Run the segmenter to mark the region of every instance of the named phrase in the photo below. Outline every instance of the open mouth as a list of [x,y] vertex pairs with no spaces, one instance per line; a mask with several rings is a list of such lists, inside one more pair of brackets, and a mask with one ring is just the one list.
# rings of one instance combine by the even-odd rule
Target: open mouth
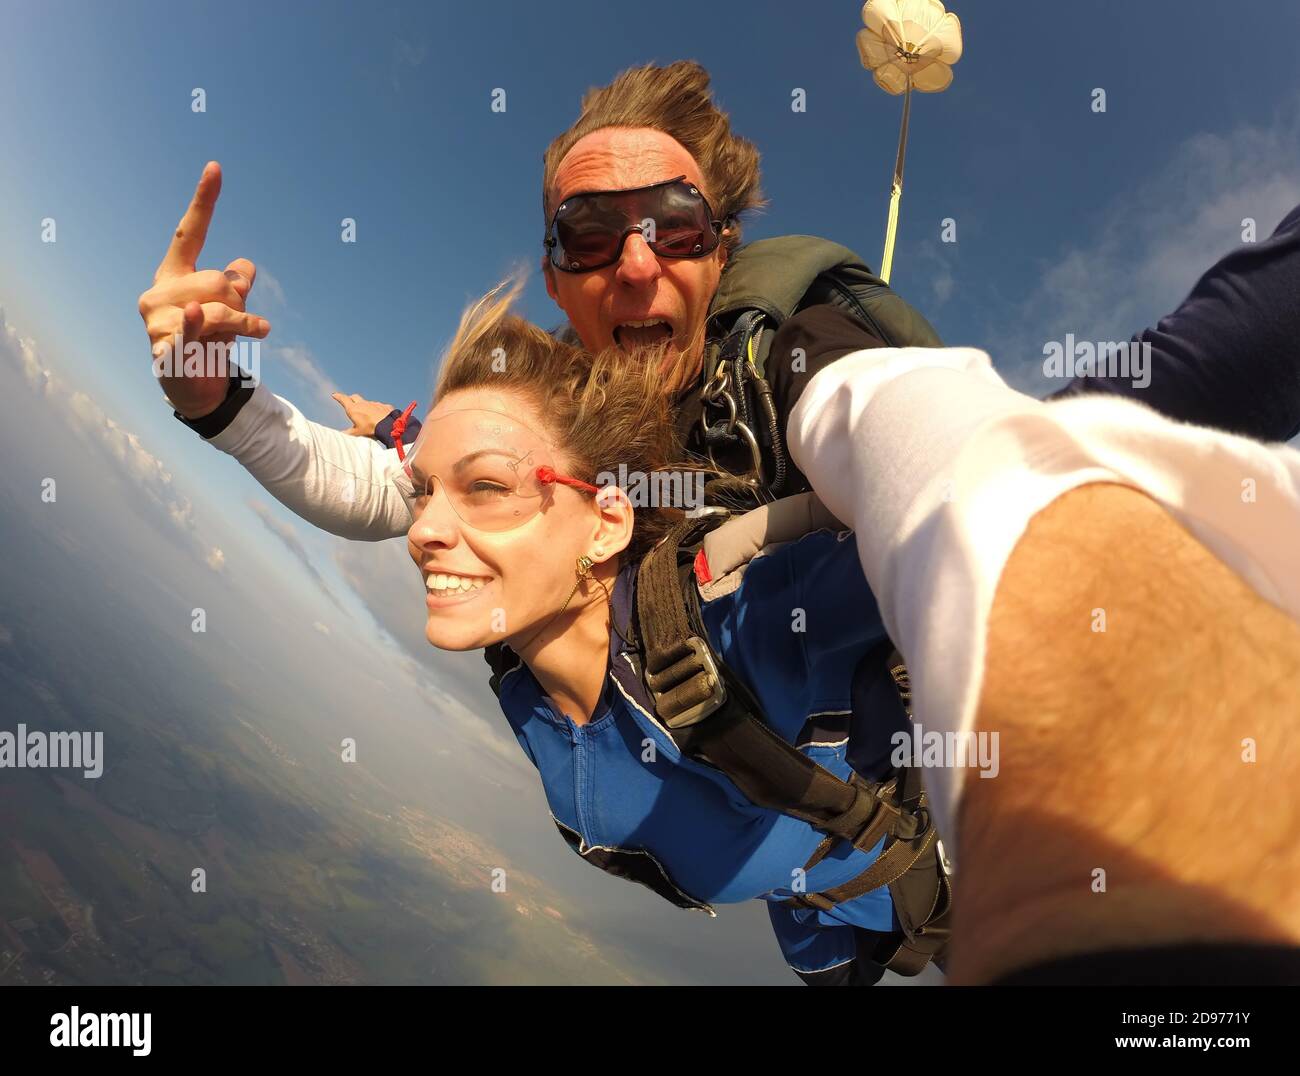
[[664,319],[650,319],[638,321],[625,321],[616,326],[613,336],[617,346],[626,350],[637,347],[660,344],[670,339],[673,335],[672,325]]

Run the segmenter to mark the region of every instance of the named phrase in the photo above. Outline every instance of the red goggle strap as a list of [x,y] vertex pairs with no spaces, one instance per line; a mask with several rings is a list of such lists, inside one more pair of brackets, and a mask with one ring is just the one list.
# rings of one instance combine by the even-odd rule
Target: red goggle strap
[[399,461],[405,462],[406,456],[402,438],[410,418],[417,405],[417,401],[412,401],[393,423],[391,433],[398,456]]
[[538,467],[536,473],[538,481],[543,485],[557,483],[564,484],[574,488],[595,494],[600,492],[598,487],[572,477],[560,475],[551,467],[543,465]]

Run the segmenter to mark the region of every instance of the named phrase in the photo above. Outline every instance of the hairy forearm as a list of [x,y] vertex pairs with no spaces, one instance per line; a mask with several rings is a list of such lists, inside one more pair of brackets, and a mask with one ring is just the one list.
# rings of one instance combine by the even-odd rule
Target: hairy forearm
[[1300,688],[1300,626],[1245,584],[1147,496],[1119,485],[1093,484],[1074,489],[1036,515],[1006,564],[994,598],[976,728],[999,735],[1001,763],[997,778],[969,780],[962,803],[951,979],[982,983],[1018,967],[1071,953],[1185,941],[1300,942],[1300,854],[1293,843],[1300,830],[1300,741],[1293,734]]

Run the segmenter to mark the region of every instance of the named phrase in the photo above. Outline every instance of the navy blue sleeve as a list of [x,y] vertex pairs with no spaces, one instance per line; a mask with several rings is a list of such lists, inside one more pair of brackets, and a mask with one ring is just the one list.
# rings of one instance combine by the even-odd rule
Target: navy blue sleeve
[[[395,408],[377,424],[372,437],[388,448],[394,448],[395,444],[392,435],[392,428],[395,421],[401,414],[401,410]],[[421,422],[412,414],[407,423],[403,437],[403,441],[405,445],[413,444],[421,429]]]
[[1223,257],[1202,276],[1184,302],[1156,325],[1134,337],[1135,344],[1150,344],[1150,384],[1136,388],[1131,377],[1078,377],[1055,397],[1090,391],[1130,396],[1169,417],[1269,441],[1285,441],[1300,432],[1300,209],[1293,209],[1266,241],[1241,246]]

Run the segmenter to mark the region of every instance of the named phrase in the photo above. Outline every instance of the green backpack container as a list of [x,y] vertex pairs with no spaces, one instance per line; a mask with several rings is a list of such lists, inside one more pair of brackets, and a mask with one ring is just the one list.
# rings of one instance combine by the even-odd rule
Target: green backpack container
[[[711,357],[706,349],[705,374],[712,374],[721,346],[742,314],[751,311],[760,313],[773,332],[793,314],[807,307],[825,303],[835,306],[856,319],[889,346],[943,347],[938,334],[922,315],[898,295],[851,250],[832,241],[813,236],[795,235],[759,240],[738,248],[729,258],[708,313],[709,340],[715,351]],[[755,350],[754,362],[762,374],[772,333],[766,333],[766,343]]]
[[738,248],[729,258],[707,315],[707,335],[699,390],[704,403],[703,436],[711,456],[720,467],[741,476],[740,481],[762,500],[797,492],[787,482],[790,466],[783,436],[786,416],[778,416],[765,373],[771,344],[777,330],[794,313],[818,304],[830,304],[856,320],[888,346],[944,346],[934,328],[848,248],[814,236],[793,235],[760,240]]

